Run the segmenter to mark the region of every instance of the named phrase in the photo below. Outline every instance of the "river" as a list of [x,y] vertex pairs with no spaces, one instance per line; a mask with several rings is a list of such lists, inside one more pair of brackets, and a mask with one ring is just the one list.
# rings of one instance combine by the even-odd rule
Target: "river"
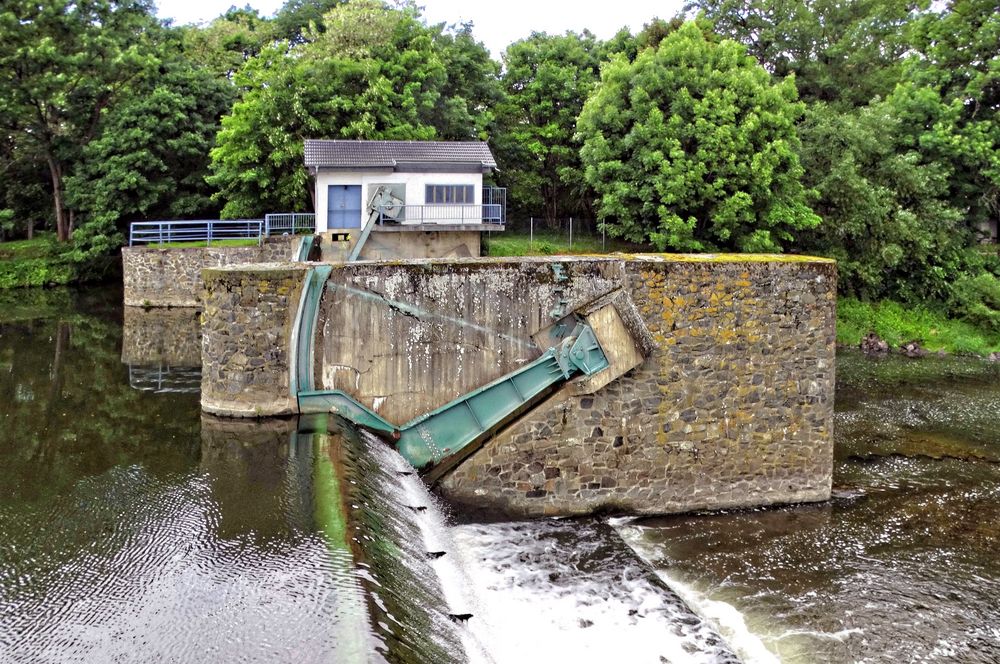
[[[838,356],[835,498],[825,504],[652,519],[493,521],[442,506],[377,447],[374,441],[296,435],[278,426],[219,424],[199,414],[197,350],[171,348],[171,339],[197,343],[197,320],[182,311],[152,326],[131,316],[123,332],[121,294],[113,288],[0,293],[0,662],[439,661],[515,662],[766,662],[999,661],[1000,648],[1000,562],[995,554],[1000,524],[1000,366],[971,359],[870,360],[849,352]],[[353,445],[384,473],[358,472],[342,450]],[[329,506],[343,494],[346,519]]]

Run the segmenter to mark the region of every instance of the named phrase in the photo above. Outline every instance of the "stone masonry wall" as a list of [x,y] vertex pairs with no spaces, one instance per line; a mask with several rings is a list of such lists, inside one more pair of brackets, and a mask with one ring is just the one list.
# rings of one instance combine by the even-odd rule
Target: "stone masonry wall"
[[491,506],[524,516],[583,514],[601,510],[646,514],[752,506],[828,499],[831,490],[835,339],[835,264],[825,261],[740,259],[705,261],[637,257],[625,262],[628,289],[657,345],[644,364],[594,394],[575,396],[566,388],[498,435],[442,480],[441,491],[453,500]]
[[200,295],[202,290],[201,269],[238,264],[248,264],[291,260],[300,239],[291,236],[267,237],[260,246],[183,247],[163,249],[152,246],[135,246],[122,248],[124,292],[125,306],[154,307],[201,307]]
[[[495,507],[517,515],[583,514],[601,510],[651,514],[827,499],[831,488],[836,269],[833,261],[783,256],[637,256],[441,260],[335,265],[321,300],[315,359],[323,388],[343,390],[399,425],[537,358],[549,327],[568,314],[599,301],[630,299],[645,361],[616,380],[593,389],[575,380],[501,431],[440,480],[439,490],[450,499]],[[203,407],[211,412],[243,416],[289,412],[287,349],[305,266],[275,265],[206,270]]]
[[297,400],[289,394],[289,353],[289,343],[307,267],[297,264],[260,264],[228,268],[204,269],[204,324],[202,328],[202,379],[201,404],[204,411],[215,415],[239,417],[259,417],[297,413]]

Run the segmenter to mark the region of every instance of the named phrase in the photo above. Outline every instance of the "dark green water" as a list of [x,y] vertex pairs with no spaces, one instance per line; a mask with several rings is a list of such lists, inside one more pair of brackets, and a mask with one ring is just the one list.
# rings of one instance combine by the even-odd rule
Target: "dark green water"
[[931,358],[915,361],[897,357],[874,361],[850,352],[838,356],[835,499],[820,505],[635,521],[620,528],[633,547],[654,564],[695,609],[718,623],[731,643],[742,644],[741,652],[749,661],[846,662],[1000,662],[1000,365],[971,359]]
[[129,383],[129,367],[121,363],[120,293],[54,291],[6,297],[0,307],[0,662],[331,661],[357,616],[345,615],[343,598],[358,594],[358,587],[314,524],[311,480],[313,472],[312,446],[293,445],[286,436],[279,444],[227,444],[227,435],[203,435],[197,394],[135,390]]

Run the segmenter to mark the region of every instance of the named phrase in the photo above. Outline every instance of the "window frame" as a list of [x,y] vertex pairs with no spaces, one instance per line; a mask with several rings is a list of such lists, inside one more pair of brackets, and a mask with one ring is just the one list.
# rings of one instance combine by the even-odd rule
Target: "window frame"
[[[425,186],[425,205],[475,205],[475,185],[463,183],[457,184],[441,184],[427,183]],[[464,200],[457,200],[459,198]]]

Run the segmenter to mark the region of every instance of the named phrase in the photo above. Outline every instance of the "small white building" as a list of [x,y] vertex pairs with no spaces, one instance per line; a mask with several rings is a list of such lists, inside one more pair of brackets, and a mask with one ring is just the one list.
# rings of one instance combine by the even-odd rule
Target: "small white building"
[[429,232],[503,230],[506,219],[505,189],[483,186],[483,176],[496,169],[496,162],[487,144],[482,142],[320,140],[305,140],[305,164],[315,181],[316,233],[347,231],[363,228],[371,222],[375,230],[425,230]]

